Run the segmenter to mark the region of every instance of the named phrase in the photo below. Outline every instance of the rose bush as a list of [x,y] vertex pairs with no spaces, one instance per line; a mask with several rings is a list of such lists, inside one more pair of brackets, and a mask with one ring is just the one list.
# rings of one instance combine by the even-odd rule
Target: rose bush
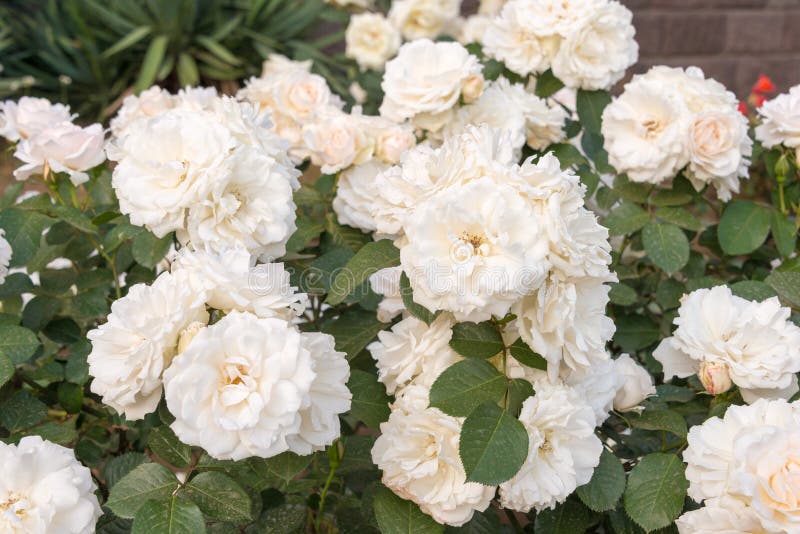
[[769,80],[760,79],[748,106],[699,69],[657,66],[617,87],[639,54],[630,12],[616,0],[485,0],[476,14],[464,18],[454,0],[399,0],[383,11],[362,0],[329,8],[349,24],[342,34],[349,92],[318,58],[294,60],[269,50],[260,74],[223,87],[148,88],[121,98],[108,126],[85,123],[65,105],[29,95],[0,103],[0,131],[16,160],[0,204],[0,530],[13,533],[508,532],[560,533],[721,532],[791,533],[800,530],[800,314],[800,261],[797,256],[800,86],[768,100]]

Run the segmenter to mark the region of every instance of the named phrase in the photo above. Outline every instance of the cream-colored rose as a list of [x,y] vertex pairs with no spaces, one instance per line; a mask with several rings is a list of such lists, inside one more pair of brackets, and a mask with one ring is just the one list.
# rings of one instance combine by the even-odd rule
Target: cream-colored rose
[[655,395],[656,391],[652,377],[647,370],[637,363],[627,354],[621,354],[614,362],[614,368],[618,378],[618,388],[614,400],[614,409],[620,412],[625,412],[635,410],[641,402],[651,395]]
[[800,148],[800,84],[793,87],[786,93],[780,95],[764,103],[758,110],[762,123],[756,127],[755,133],[757,138],[765,147],[770,148],[780,144],[793,148]]
[[104,162],[106,158],[104,150],[105,136],[101,124],[95,124],[82,128],[70,122],[63,122],[44,129],[30,137],[22,140],[17,146],[14,156],[25,164],[15,169],[14,176],[19,180],[23,180],[34,174],[44,174],[46,170],[67,173],[71,182],[76,186],[90,180],[86,171]]
[[748,134],[748,126],[746,118],[734,108],[722,111],[708,111],[696,116],[690,126],[688,147],[690,160],[688,178],[699,192],[706,183],[714,186],[720,199],[724,201],[730,200],[731,194],[739,192],[739,179],[749,177],[750,156],[752,149],[752,141]]
[[481,74],[481,66],[477,58],[469,53],[461,44],[453,42],[433,42],[427,39],[420,39],[405,44],[401,47],[397,56],[387,63],[381,86],[385,94],[380,110],[380,114],[398,123],[419,116],[430,128],[443,126],[442,117],[458,102],[465,84]]
[[8,269],[13,252],[10,245],[5,237],[5,230],[0,229],[0,284],[2,284],[8,274]]
[[729,496],[725,496],[721,498],[707,500],[702,508],[684,513],[675,521],[679,534],[768,534],[772,532],[763,529],[753,511],[742,500]]
[[483,39],[483,36],[492,21],[492,17],[484,15],[473,15],[466,18],[461,25],[458,34],[458,41],[465,45],[472,43],[481,43]]
[[576,25],[559,46],[558,51],[552,61],[552,73],[567,86],[589,90],[608,89],[623,77],[626,69],[635,63],[638,57],[638,46],[634,38],[635,32],[630,11],[615,0],[602,4],[585,24]]
[[494,19],[485,30],[482,41],[484,51],[488,56],[503,62],[508,69],[523,76],[544,71],[550,66],[550,62],[556,51],[559,38],[552,35],[552,30],[546,23],[540,24],[542,18],[537,15],[534,2],[527,0],[512,0],[505,4],[499,16]]
[[378,370],[378,378],[386,387],[387,393],[395,394],[410,384],[419,385],[430,388],[438,376],[450,365],[462,359],[449,345],[452,334],[452,327],[455,322],[450,314],[442,313],[429,325],[414,317],[407,317],[393,326],[391,330],[386,330],[378,333],[378,339],[367,347],[376,363]]
[[388,17],[390,21],[402,34],[405,39],[410,41],[423,38],[434,38],[441,34],[448,24],[459,16],[460,0],[397,0],[392,2]]
[[[796,373],[800,370],[800,329],[789,320],[790,310],[781,306],[777,296],[761,302],[752,302],[733,295],[728,286],[717,286],[710,289],[700,289],[684,296],[674,323],[678,327],[670,338],[664,339],[653,353],[654,358],[661,362],[667,379],[673,376],[686,377],[700,373],[705,362],[726,366],[730,381],[737,385],[745,401],[750,403],[761,397],[776,398],[790,398],[798,389]],[[705,367],[715,374],[716,383],[712,389],[723,391],[727,381],[721,369]],[[709,376],[704,379],[713,382]]]
[[468,481],[459,455],[459,439],[463,419],[452,417],[434,408],[428,408],[428,390],[420,385],[406,388],[393,407],[388,421],[381,424],[381,432],[372,449],[372,460],[383,473],[382,482],[396,494],[419,505],[422,511],[432,516],[437,522],[459,527],[468,522],[476,511],[483,511],[488,507],[495,493],[495,488]]
[[337,215],[337,219],[341,223],[360,229],[365,232],[371,232],[376,229],[374,218],[371,213],[371,207],[375,197],[375,179],[378,174],[388,168],[388,166],[374,159],[362,164],[350,167],[341,172],[337,184],[336,195],[332,202],[332,206]]
[[698,372],[698,376],[706,391],[712,395],[717,395],[728,391],[732,386],[729,369],[727,363],[723,362],[712,362],[706,361],[701,364]]
[[375,293],[383,296],[377,310],[377,317],[379,321],[387,323],[399,314],[405,310],[400,288],[400,281],[402,273],[402,268],[398,266],[380,269],[374,273],[369,277],[369,282],[372,289]]
[[68,106],[61,104],[53,104],[48,99],[23,96],[16,102],[9,100],[0,103],[0,135],[13,142],[28,138],[40,132],[46,128],[55,126],[63,122],[70,122],[77,115],[72,115]]
[[117,113],[111,121],[110,126],[113,136],[120,136],[129,125],[138,119],[150,117],[154,116],[174,107],[177,103],[177,99],[166,90],[158,86],[153,86],[137,95],[129,95],[124,98],[122,105]]
[[97,489],[89,469],[78,463],[72,450],[44,440],[38,436],[25,436],[15,445],[0,442],[0,463],[3,467],[3,476],[0,482],[0,530],[5,534],[90,534],[95,532],[95,524],[103,512],[94,493]]
[[367,161],[372,157],[374,150],[374,140],[364,128],[364,122],[358,114],[347,114],[335,109],[329,109],[324,116],[303,127],[303,142],[313,164],[320,166],[323,173],[334,173],[353,165],[358,165]]
[[346,56],[355,60],[362,69],[382,70],[385,64],[399,49],[401,42],[401,37],[398,31],[383,15],[376,13],[363,13],[352,15],[345,34],[346,50]]

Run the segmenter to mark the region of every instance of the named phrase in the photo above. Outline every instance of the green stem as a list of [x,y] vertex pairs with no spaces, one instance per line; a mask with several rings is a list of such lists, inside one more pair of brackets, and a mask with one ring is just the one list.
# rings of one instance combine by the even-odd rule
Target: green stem
[[330,470],[325,483],[320,494],[320,499],[318,509],[314,523],[314,528],[315,532],[319,533],[322,520],[326,497],[339,465],[338,439],[329,446],[328,453]]
[[511,510],[506,508],[504,511],[515,532],[518,533],[523,533],[524,530],[516,516],[516,514]]

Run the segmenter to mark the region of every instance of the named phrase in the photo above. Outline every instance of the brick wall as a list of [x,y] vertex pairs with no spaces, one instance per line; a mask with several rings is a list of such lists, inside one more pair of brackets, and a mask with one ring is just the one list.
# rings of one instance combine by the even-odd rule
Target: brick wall
[[781,91],[800,83],[800,0],[620,0],[634,12],[634,23],[640,48],[640,60],[632,72],[642,72],[654,64],[681,66],[695,65],[703,69],[705,73],[723,83],[740,97],[745,97],[759,74],[763,73],[771,77]]

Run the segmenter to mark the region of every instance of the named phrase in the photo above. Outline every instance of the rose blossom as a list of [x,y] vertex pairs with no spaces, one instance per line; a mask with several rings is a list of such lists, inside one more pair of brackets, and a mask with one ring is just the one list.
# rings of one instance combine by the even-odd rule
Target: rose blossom
[[405,310],[400,291],[400,281],[403,269],[399,266],[380,269],[371,275],[370,274],[369,281],[371,289],[376,293],[383,296],[377,310],[377,317],[379,321],[388,323],[396,316]]
[[4,282],[8,274],[9,266],[13,253],[12,249],[5,237],[5,230],[0,229],[0,285]]
[[337,184],[336,195],[332,202],[333,209],[336,213],[339,222],[360,229],[365,232],[373,232],[376,228],[371,211],[375,195],[375,177],[381,172],[388,169],[388,165],[379,162],[374,159],[362,164],[350,167],[341,172]]
[[367,69],[382,70],[384,65],[399,49],[401,42],[401,37],[398,31],[383,15],[376,13],[362,13],[352,15],[345,34],[346,50],[346,56],[354,59],[361,69]]
[[433,39],[442,33],[447,25],[458,17],[461,0],[397,0],[392,2],[388,17],[393,26],[398,29],[405,39],[411,41],[424,38]]
[[113,136],[118,137],[136,120],[154,116],[174,107],[177,103],[177,98],[164,89],[158,86],[153,86],[137,95],[129,95],[125,97],[119,110],[115,116],[110,122],[110,126]]
[[34,174],[43,174],[47,168],[55,172],[63,172],[68,174],[71,182],[76,186],[89,180],[89,175],[85,172],[105,161],[104,145],[105,143],[103,127],[98,123],[82,128],[70,122],[63,122],[45,128],[20,142],[13,155],[25,163],[14,171],[14,176],[19,180],[24,180]]
[[95,524],[103,512],[94,493],[97,489],[89,469],[78,463],[72,450],[44,440],[38,436],[26,436],[21,439],[17,445],[0,442],[0,463],[3,467],[3,476],[0,482],[0,530],[7,534],[89,534],[95,532]]
[[651,395],[655,395],[656,391],[652,377],[647,370],[637,363],[627,354],[622,354],[614,360],[615,373],[619,376],[619,384],[614,401],[614,409],[620,412],[635,411],[641,402]]
[[792,87],[789,91],[765,102],[758,110],[762,123],[755,128],[756,137],[765,147],[771,148],[780,144],[800,150],[800,85]]
[[338,110],[331,108],[317,120],[303,127],[302,136],[304,147],[314,164],[320,166],[323,173],[335,173],[352,165],[358,165],[366,162],[372,157],[374,150],[374,141],[365,129],[358,110],[353,114],[347,114]]
[[69,107],[58,103],[54,104],[44,98],[23,96],[16,102],[9,100],[0,103],[0,136],[4,137],[11,142],[19,141],[30,137],[49,127],[66,122],[70,122],[76,117],[70,113]]
[[130,420],[140,419],[155,410],[161,398],[163,373],[176,354],[180,333],[194,322],[208,323],[208,315],[205,308],[205,294],[190,283],[188,273],[162,273],[151,285],[137,284],[131,287],[125,296],[113,302],[107,322],[88,332],[87,337],[92,344],[92,351],[88,356],[89,374],[94,377],[90,391],[101,396],[103,401]]

